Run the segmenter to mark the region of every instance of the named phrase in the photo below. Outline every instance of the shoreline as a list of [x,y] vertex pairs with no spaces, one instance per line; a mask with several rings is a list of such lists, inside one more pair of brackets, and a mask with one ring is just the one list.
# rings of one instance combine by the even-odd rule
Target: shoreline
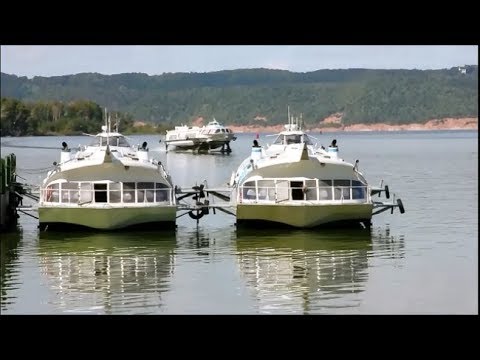
[[[308,126],[303,130],[306,132],[320,133],[345,132],[374,132],[417,131],[458,131],[467,130],[478,131],[478,118],[455,118],[433,119],[423,124],[415,123],[400,125],[392,125],[384,123],[368,124],[360,124],[344,125],[339,122],[326,122],[318,124],[315,126]],[[230,129],[234,133],[250,133],[275,134],[284,130],[284,124],[272,125],[245,125],[225,124],[224,126]],[[123,134],[129,136],[136,135],[164,135],[165,131],[160,132],[154,131],[143,132],[138,130],[133,132],[126,132]],[[44,134],[28,135],[29,136],[79,136],[84,133],[77,132],[68,134],[49,132]],[[204,123],[194,124],[201,127]],[[0,137],[12,137],[3,135]],[[19,137],[28,136],[26,135],[20,135]]]
[[[392,125],[384,123],[370,124],[361,124],[345,125],[339,124],[336,126],[316,126],[305,129],[308,132],[364,132],[397,131],[424,131],[447,130],[478,130],[478,118],[462,118],[458,119],[452,118],[446,118],[444,119],[434,119],[422,124],[418,123],[414,123],[402,125]],[[269,125],[265,126],[255,125],[247,125],[243,126],[235,125],[227,125],[235,133],[277,133],[284,130],[284,125]]]

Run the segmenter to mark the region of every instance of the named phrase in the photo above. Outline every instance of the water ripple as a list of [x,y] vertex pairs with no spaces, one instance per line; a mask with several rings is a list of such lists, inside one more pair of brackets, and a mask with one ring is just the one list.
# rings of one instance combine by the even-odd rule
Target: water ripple
[[[373,185],[384,179],[405,204],[406,214],[386,212],[375,216],[371,231],[276,230],[236,228],[234,217],[219,213],[203,217],[198,225],[187,217],[178,218],[176,231],[98,233],[39,233],[35,219],[21,215],[18,232],[1,234],[1,314],[45,313],[50,314],[302,314],[390,313],[478,313],[478,167],[478,132],[410,133],[386,134],[337,134],[344,159],[360,159],[361,170]],[[235,168],[249,153],[253,134],[240,134],[230,156],[193,156],[189,154],[159,153],[160,160],[168,167],[176,184],[192,186],[192,181],[207,181],[210,186],[223,186]],[[24,169],[51,165],[59,154],[42,152],[40,157],[19,148],[16,162]],[[11,139],[22,143],[40,141],[43,145],[60,144],[64,137]],[[38,174],[20,174],[30,183],[40,183],[42,175]],[[84,139],[79,137],[66,142],[79,144]],[[260,142],[265,143],[272,139],[261,137]],[[149,142],[154,144],[156,136],[151,136]]]

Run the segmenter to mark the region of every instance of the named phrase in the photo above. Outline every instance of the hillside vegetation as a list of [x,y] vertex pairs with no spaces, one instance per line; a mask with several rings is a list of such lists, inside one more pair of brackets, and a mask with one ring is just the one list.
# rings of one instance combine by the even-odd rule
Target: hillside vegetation
[[200,116],[207,120],[213,117],[226,124],[247,125],[261,122],[270,125],[285,123],[287,104],[296,113],[302,113],[306,124],[313,126],[332,114],[341,113],[343,124],[375,123],[404,124],[425,122],[431,119],[451,117],[478,117],[478,65],[465,66],[463,72],[456,68],[437,70],[373,70],[365,69],[321,70],[305,73],[297,73],[281,70],[253,69],[235,70],[204,73],[170,73],[154,76],[138,73],[107,75],[88,73],[64,76],[27,78],[1,73],[1,94],[3,98],[16,99],[28,104],[51,102],[61,103],[65,106],[73,102],[94,102],[101,108],[105,107],[124,113],[129,119],[166,125],[171,124],[190,123]]
[[[0,122],[1,136],[54,135],[79,135],[84,133],[95,134],[101,131],[101,126],[105,124],[105,118],[103,110],[99,105],[91,101],[78,100],[66,103],[58,101],[51,101],[25,102],[15,99],[1,97],[1,111]],[[167,127],[161,126],[150,126],[136,127],[131,115],[127,113],[115,112],[110,112],[111,124],[115,124],[118,121],[120,132],[127,134],[131,134],[136,132],[149,133],[157,133],[164,132]]]

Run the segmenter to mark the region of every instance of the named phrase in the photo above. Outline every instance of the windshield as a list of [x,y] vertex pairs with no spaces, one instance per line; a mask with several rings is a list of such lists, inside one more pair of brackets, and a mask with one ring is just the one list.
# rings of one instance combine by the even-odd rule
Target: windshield
[[311,138],[306,134],[304,134],[304,140],[307,145],[312,145],[314,144]]
[[[126,147],[130,147],[130,145],[126,139],[122,136],[113,136],[108,138],[108,144],[111,146]],[[107,144],[107,138],[103,136],[96,136],[94,140],[91,142],[90,146],[106,146]]]
[[273,143],[274,144],[284,145],[293,144],[300,144],[304,142],[308,145],[313,145],[313,144],[310,138],[305,134],[287,134],[289,135],[280,134]]

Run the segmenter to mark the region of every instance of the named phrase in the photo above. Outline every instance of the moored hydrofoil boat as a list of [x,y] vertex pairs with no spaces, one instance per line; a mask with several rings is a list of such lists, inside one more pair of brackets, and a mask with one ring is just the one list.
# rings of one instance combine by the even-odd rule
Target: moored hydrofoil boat
[[378,188],[370,186],[362,173],[358,170],[358,161],[354,164],[345,161],[338,156],[338,146],[335,139],[327,149],[317,146],[314,138],[302,131],[298,120],[290,117],[284,131],[278,133],[273,143],[265,148],[261,147],[255,142],[249,157],[244,160],[232,177],[230,183],[234,190],[232,196],[236,204],[237,225],[259,223],[277,225],[285,225],[300,228],[312,228],[322,226],[359,226],[370,227],[372,216],[389,209],[399,208],[401,213],[405,212],[400,198],[396,203],[373,201],[372,196],[384,192],[389,197],[388,187]]
[[110,131],[110,121],[106,121],[106,125],[102,126],[102,132],[94,136],[92,142],[74,153],[64,141],[59,163],[54,163],[55,168],[48,173],[41,186],[38,210],[40,228],[63,228],[70,229],[74,226],[103,230],[116,230],[135,227],[145,229],[148,225],[157,228],[174,227],[176,219],[176,200],[171,177],[161,162],[150,157],[146,141],[141,145],[131,146],[123,135],[118,132],[118,123],[115,131]]

